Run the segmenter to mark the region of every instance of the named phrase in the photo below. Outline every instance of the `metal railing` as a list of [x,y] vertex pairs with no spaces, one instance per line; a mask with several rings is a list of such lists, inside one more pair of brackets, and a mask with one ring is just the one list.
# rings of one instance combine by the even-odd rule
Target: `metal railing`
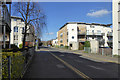
[[99,33],[87,32],[86,36],[87,35],[101,35],[102,36],[104,34],[100,33]]
[[33,48],[29,48],[31,49],[25,50],[19,54],[22,54],[20,55],[15,56],[17,55],[9,56],[6,57],[8,58],[2,59],[2,74],[3,78],[9,78],[7,79],[16,78],[22,78],[22,77],[27,69],[28,66],[32,59],[35,52],[35,49]]

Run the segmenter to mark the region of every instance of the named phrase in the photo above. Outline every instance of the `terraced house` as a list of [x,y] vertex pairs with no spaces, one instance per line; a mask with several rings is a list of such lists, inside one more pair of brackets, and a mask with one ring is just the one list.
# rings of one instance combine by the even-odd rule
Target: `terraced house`
[[110,28],[111,24],[104,25],[106,24],[91,23],[75,22],[69,22],[65,24],[59,29],[58,33],[57,31],[58,36],[57,34],[58,41],[58,45],[61,46],[68,46],[72,49],[75,50],[79,49],[80,44],[81,45],[84,45],[85,41],[88,41],[95,40],[99,41],[99,47],[107,47],[109,46],[107,42],[108,42],[108,39],[107,34],[113,31],[112,30],[112,29]]
[[114,1],[113,2],[113,12],[112,10],[113,14],[113,54],[116,55],[120,55],[120,0],[116,0]]

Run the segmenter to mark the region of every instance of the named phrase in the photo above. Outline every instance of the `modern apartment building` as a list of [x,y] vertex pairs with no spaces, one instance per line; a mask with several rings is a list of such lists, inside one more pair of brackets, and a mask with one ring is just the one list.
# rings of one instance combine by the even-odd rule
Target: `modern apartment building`
[[103,47],[108,47],[108,44],[107,43],[108,39],[107,34],[110,32],[112,32],[112,29],[110,28],[111,24],[106,24],[108,25],[95,23],[90,23],[74,22],[71,22],[64,24],[59,30],[57,33],[58,34],[57,39],[58,37],[58,45],[61,46],[70,46],[73,50],[77,50],[78,49],[80,45],[84,45],[84,43],[87,39],[89,41],[95,39],[93,40],[98,40],[100,45],[98,46]]
[[[10,39],[11,25],[11,2],[6,2],[3,0],[4,1],[0,1],[0,31],[1,29],[0,34],[0,46],[2,46],[4,48],[10,48]],[[8,4],[9,8],[7,6]],[[6,46],[7,43],[8,46]]]
[[[22,45],[24,34],[23,36],[25,29],[25,24],[22,18],[21,17],[17,17],[13,16],[11,18],[11,31],[12,29],[11,34],[11,44],[14,44],[18,46],[18,48],[21,43]],[[30,29],[27,31],[26,42],[25,46],[26,44],[26,46],[30,44],[30,45],[34,45],[35,39],[35,33],[34,26],[33,26],[29,24],[27,28],[28,29]]]
[[113,55],[120,55],[120,0],[117,0],[113,1],[113,12],[112,10],[113,14]]

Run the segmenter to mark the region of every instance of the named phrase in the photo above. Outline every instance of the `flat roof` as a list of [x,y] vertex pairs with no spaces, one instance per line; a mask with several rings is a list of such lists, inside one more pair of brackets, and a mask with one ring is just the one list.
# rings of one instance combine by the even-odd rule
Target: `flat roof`
[[98,25],[108,27],[109,27],[113,24],[104,24],[94,23],[90,23],[78,22],[68,22],[62,26],[59,30],[61,29],[68,24],[79,24],[92,25]]

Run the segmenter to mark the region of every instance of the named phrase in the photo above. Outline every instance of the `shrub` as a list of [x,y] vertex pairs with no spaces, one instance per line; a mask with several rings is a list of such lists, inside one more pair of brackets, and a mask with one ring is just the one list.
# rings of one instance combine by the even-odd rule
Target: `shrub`
[[69,49],[69,46],[65,46],[65,49]]
[[90,47],[90,41],[85,41],[85,43],[84,47]]
[[12,52],[2,52],[2,65],[4,65],[2,68],[2,78],[8,78],[8,68],[7,63],[8,65],[8,61],[7,58],[6,60],[7,56],[11,56],[11,64],[12,62],[11,67],[11,78],[19,78],[22,73],[22,72],[24,69],[24,63],[25,57],[23,56],[22,55],[20,51],[14,53]]
[[19,48],[22,48],[23,44],[21,44],[20,43]]

